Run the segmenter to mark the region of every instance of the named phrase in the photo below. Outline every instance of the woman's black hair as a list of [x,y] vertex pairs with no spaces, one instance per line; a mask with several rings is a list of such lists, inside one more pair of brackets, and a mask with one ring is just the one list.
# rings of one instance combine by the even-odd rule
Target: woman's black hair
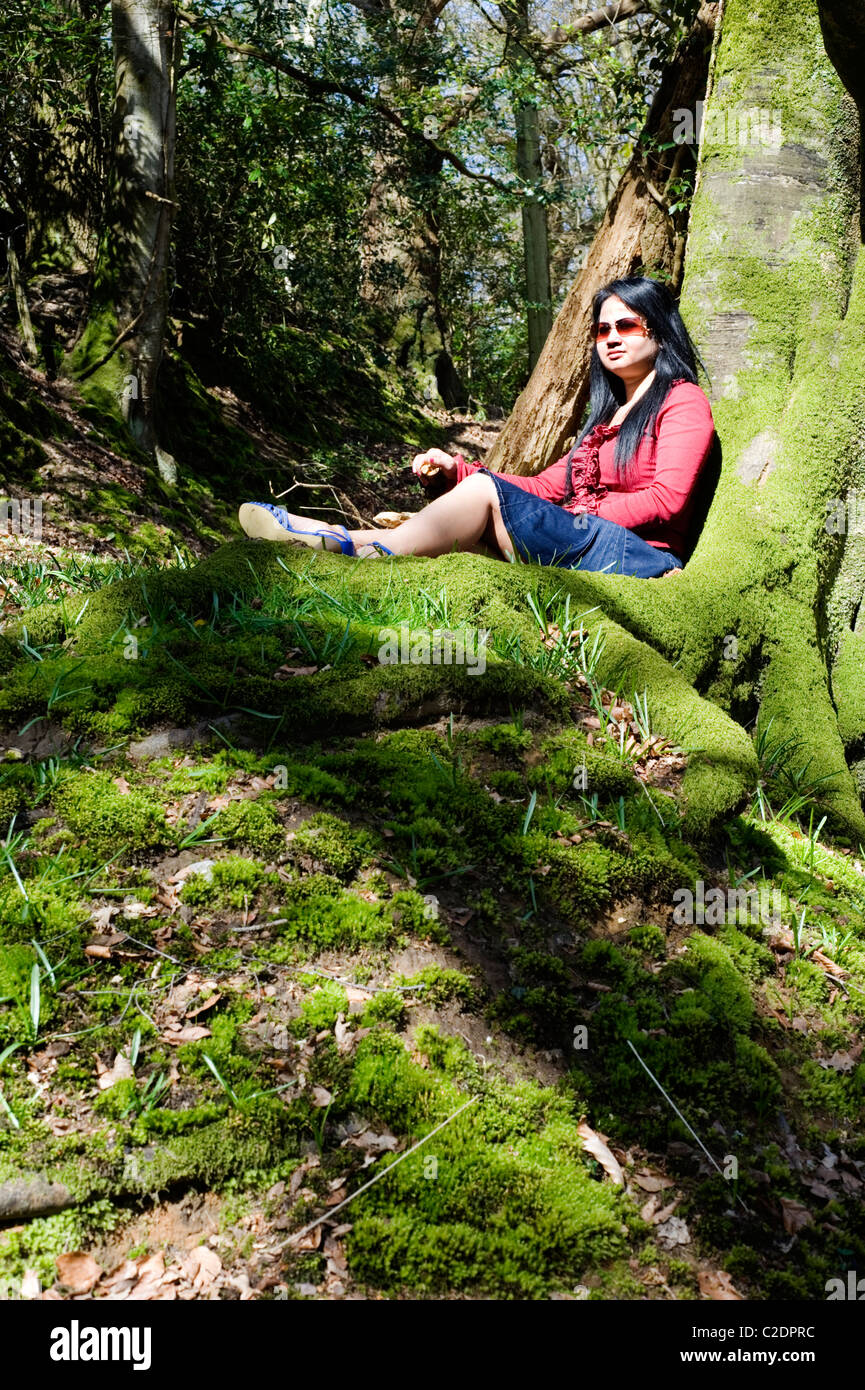
[[[612,281],[597,291],[593,301],[593,324],[597,324],[603,303],[611,297],[616,296],[635,313],[643,317],[659,347],[654,364],[655,375],[652,384],[626,416],[617,436],[614,460],[620,476],[626,483],[628,471],[644,434],[655,429],[656,417],[674,382],[682,380],[697,384],[697,365],[702,365],[670,291],[660,282],[647,277],[631,276]],[[588,420],[574,448],[599,424],[608,422],[625,401],[625,385],[602,365],[597,349],[593,345],[590,367],[590,399]],[[569,469],[566,502],[573,494],[571,462]]]

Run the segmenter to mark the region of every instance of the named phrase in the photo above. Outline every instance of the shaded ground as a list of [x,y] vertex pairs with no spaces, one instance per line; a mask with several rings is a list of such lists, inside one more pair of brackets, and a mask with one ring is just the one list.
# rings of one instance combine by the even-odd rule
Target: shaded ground
[[[0,1237],[3,1287],[62,1298],[825,1298],[825,1283],[865,1259],[862,1004],[865,981],[865,881],[858,855],[826,845],[806,806],[786,799],[796,769],[766,743],[748,806],[698,842],[687,834],[687,755],[653,729],[653,711],[638,692],[603,690],[577,613],[504,566],[461,560],[449,591],[436,566],[410,562],[368,571],[365,586],[329,557],[281,566],[266,548],[229,547],[210,569],[144,568],[118,544],[150,522],[164,539],[184,511],[65,405],[53,388],[35,380],[26,426],[42,452],[15,455],[22,488],[48,481],[46,548],[9,536],[2,561],[5,639],[0,646],[0,1205],[10,1180],[37,1174],[66,1190],[56,1215],[9,1209]],[[381,666],[381,625],[423,636],[494,619],[486,673],[420,665]],[[419,504],[406,472],[388,473],[388,446],[363,445],[368,464],[344,479],[364,509]],[[246,430],[265,475],[280,469],[289,447],[222,392],[228,425]],[[87,531],[84,511],[107,484],[116,488],[124,532]],[[469,458],[489,445],[496,425],[432,419]],[[186,551],[209,549],[230,509],[211,491],[213,531],[188,523]],[[724,892],[722,912],[675,913],[683,894]],[[763,894],[761,915],[733,892],[752,887]],[[642,1066],[644,1062],[688,1121],[685,1126]]]

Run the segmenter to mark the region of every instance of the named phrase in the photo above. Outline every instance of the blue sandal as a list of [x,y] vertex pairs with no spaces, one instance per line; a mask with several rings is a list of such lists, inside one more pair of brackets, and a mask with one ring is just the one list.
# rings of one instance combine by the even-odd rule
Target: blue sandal
[[303,530],[293,527],[289,521],[289,513],[284,509],[265,503],[254,502],[241,504],[238,515],[241,526],[249,537],[281,541],[294,537],[333,537],[338,543],[342,553],[349,556],[355,556],[354,544],[344,527],[337,526],[323,530]]

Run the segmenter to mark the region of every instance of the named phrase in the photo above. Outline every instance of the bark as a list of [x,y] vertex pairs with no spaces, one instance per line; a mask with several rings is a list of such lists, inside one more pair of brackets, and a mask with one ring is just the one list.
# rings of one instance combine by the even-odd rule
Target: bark
[[[444,156],[436,149],[437,123],[427,129],[428,139],[420,140],[403,131],[387,131],[384,145],[373,154],[374,175],[362,223],[360,293],[384,354],[400,369],[413,373],[418,390],[428,401],[452,407],[465,402],[466,393],[450,355],[450,335],[440,295],[441,253],[435,199]],[[448,0],[406,6],[398,0],[380,0],[377,17],[388,25],[412,17],[415,23],[413,42],[432,31]],[[400,107],[400,92],[412,86],[413,46],[409,43],[404,69],[380,84],[380,97],[388,108]]]
[[27,353],[32,362],[37,358],[37,347],[28,302],[27,295],[12,237],[7,238],[6,254],[10,280],[14,293],[23,342]]
[[387,150],[378,151],[374,158],[374,176],[362,224],[361,267],[361,297],[366,306],[384,352],[399,369],[413,372],[419,392],[431,401],[438,397],[448,408],[464,402],[466,395],[449,353],[449,334],[440,298],[441,252],[435,209],[412,195],[412,186],[431,190],[441,170],[442,159],[431,146],[415,144],[396,135]]
[[[820,0],[818,7],[824,43],[828,55],[846,88],[856,102],[860,121],[860,138],[865,129],[865,63],[862,58],[865,53],[865,9],[860,0]],[[865,181],[860,181],[860,224],[862,236],[865,240]]]
[[176,81],[180,44],[174,6],[166,0],[112,0],[112,34],[115,76],[112,179],[109,212],[101,243],[93,299],[87,326],[71,357],[72,374],[96,402],[121,415],[137,444],[151,452],[156,446],[156,381],[162,350],[167,304],[168,251],[174,202],[174,169]]
[[[521,213],[526,287],[529,372],[534,369],[552,326],[552,307],[548,226],[546,207],[534,197],[523,200]],[[528,184],[538,186],[542,180],[540,132],[537,106],[526,103],[517,111],[517,174]]]
[[[523,199],[521,211],[528,346],[528,370],[533,371],[552,327],[552,305],[548,224],[546,208],[538,196],[543,184],[539,114],[536,104],[530,100],[518,100],[515,113],[516,133],[516,171],[532,193]],[[526,47],[529,31],[529,0],[512,0],[500,7],[508,32],[507,52],[515,75],[519,79],[529,57]]]
[[[865,254],[859,224],[861,165],[858,112],[824,51],[816,0],[727,0],[702,142],[700,176],[692,207],[681,310],[708,367],[714,416],[724,453],[720,479],[699,544],[681,576],[655,584],[576,573],[567,585],[580,605],[596,607],[613,626],[619,651],[600,671],[607,685],[639,690],[655,659],[738,723],[739,728],[771,728],[771,739],[793,739],[787,759],[791,780],[810,792],[826,812],[830,829],[853,845],[865,841],[865,823],[859,791],[865,769],[865,642],[860,617],[865,591],[862,525],[865,502]],[[729,759],[706,764],[701,804],[722,814],[724,798],[712,784],[745,776],[741,745],[731,738]],[[655,677],[655,698],[663,703],[666,691]]]
[[486,462],[500,472],[537,473],[562,454],[578,428],[588,397],[588,370],[591,346],[588,336],[593,293],[605,281],[643,269],[670,280],[677,289],[682,274],[685,234],[682,213],[673,218],[667,214],[665,195],[686,168],[694,166],[695,146],[683,142],[671,151],[656,148],[673,140],[677,111],[690,110],[704,97],[718,3],[704,3],[694,24],[664,76],[654,100],[640,142],[617,187],[585,262],[561,309],[533,373]]
[[7,1181],[0,1185],[0,1221],[27,1221],[61,1212],[76,1204],[78,1199],[62,1184],[49,1182],[37,1175]]
[[76,87],[78,109],[72,118],[63,114],[50,84],[42,88],[34,101],[26,187],[28,192],[26,260],[30,274],[47,271],[74,277],[92,273],[96,256],[104,171],[99,94],[99,42],[91,26],[96,10],[93,0],[60,0],[60,7],[68,16],[77,42],[88,45],[87,76],[65,71],[62,78]]

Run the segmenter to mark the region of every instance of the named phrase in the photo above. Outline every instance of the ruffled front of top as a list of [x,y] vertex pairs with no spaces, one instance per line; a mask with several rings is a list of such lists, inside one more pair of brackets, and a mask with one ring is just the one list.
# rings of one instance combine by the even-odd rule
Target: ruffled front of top
[[619,426],[599,423],[572,453],[570,458],[572,495],[565,507],[569,511],[597,514],[599,502],[607,495],[607,487],[600,484],[600,449],[605,442],[618,434]]

